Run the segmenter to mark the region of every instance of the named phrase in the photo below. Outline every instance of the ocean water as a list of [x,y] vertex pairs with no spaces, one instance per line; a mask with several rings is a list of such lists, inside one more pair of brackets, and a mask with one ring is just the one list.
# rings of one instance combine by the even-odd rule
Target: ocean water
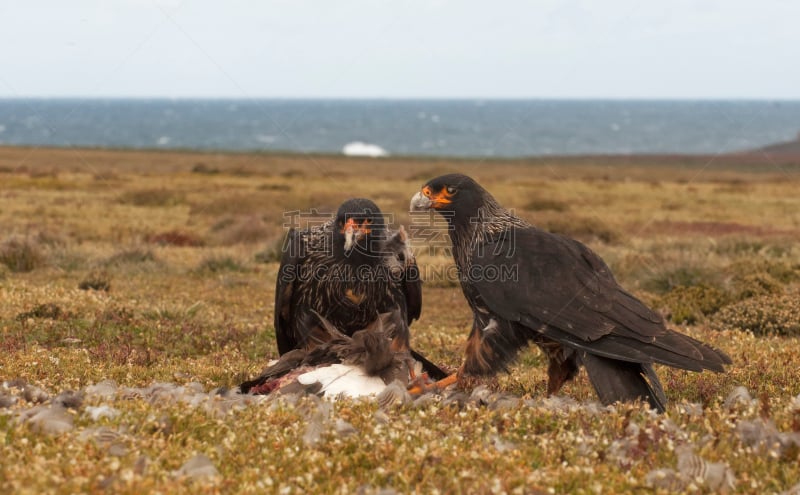
[[566,100],[208,100],[134,99],[0,99],[0,144],[55,146],[276,151],[472,157],[499,156],[504,157],[591,154],[676,153],[722,153],[746,150],[795,138],[800,130],[800,101],[680,101]]

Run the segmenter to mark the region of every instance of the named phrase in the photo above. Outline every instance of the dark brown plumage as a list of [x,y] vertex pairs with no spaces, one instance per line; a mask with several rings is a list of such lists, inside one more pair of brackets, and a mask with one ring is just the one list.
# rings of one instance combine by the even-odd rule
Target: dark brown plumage
[[330,336],[314,313],[319,315],[348,337],[367,327],[381,314],[399,311],[403,324],[392,327],[392,346],[395,351],[409,350],[433,379],[446,376],[441,370],[410,348],[409,324],[420,316],[422,303],[420,278],[415,260],[406,246],[406,236],[402,228],[396,232],[389,231],[379,208],[371,200],[359,198],[346,201],[339,208],[335,217],[321,225],[303,230],[290,230],[287,236],[276,285],[274,322],[279,353],[282,355],[295,349],[311,350],[318,345],[326,343]]
[[548,394],[554,394],[584,366],[591,382],[603,403],[642,399],[658,410],[665,410],[666,397],[652,365],[658,363],[693,371],[711,370],[720,372],[732,361],[724,352],[666,327],[663,318],[618,285],[608,267],[599,256],[578,241],[538,229],[504,209],[485,189],[465,175],[452,174],[432,179],[411,200],[412,211],[434,209],[442,213],[447,222],[463,291],[474,314],[474,323],[467,345],[467,354],[461,372],[468,375],[489,375],[505,369],[521,348],[531,342],[537,344],[548,358]]

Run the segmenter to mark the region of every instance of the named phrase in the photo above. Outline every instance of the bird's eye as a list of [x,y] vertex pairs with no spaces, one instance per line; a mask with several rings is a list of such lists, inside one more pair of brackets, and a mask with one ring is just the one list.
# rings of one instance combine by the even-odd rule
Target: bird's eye
[[455,194],[457,189],[453,186],[447,186],[446,189],[447,194],[450,195],[451,195]]

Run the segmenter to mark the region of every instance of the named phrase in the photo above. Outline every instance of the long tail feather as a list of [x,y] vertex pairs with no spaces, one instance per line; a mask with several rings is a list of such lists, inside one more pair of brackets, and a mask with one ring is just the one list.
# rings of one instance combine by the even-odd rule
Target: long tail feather
[[239,386],[242,393],[247,394],[250,389],[266,383],[270,379],[281,376],[298,367],[306,355],[305,351],[295,349],[282,355],[277,362],[266,368],[262,372],[258,377],[244,382]]
[[581,352],[580,357],[586,369],[590,380],[601,402],[606,405],[616,402],[642,400],[647,402],[661,413],[665,410],[667,400],[664,394],[663,389],[652,367],[648,364],[634,363],[616,360]]
[[423,371],[428,373],[429,377],[437,381],[442,379],[448,376],[443,370],[431,362],[426,358],[415,350],[411,349],[410,353],[413,358],[414,359],[422,364]]

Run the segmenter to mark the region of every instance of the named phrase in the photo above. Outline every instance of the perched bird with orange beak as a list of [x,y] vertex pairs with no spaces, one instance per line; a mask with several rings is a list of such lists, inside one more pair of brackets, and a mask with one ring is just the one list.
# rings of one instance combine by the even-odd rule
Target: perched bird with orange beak
[[[471,178],[460,174],[449,174],[430,180],[411,200],[411,211],[437,210],[446,219],[463,292],[473,312],[474,319],[467,345],[466,358],[459,375],[492,375],[507,368],[520,349],[532,342],[537,344],[548,359],[548,394],[554,394],[584,366],[595,390],[604,405],[619,401],[643,400],[660,411],[665,410],[667,399],[652,364],[658,363],[693,371],[712,370],[720,373],[731,360],[725,353],[695,339],[667,328],[663,319],[619,285],[602,259],[581,242],[536,228],[500,205],[492,195]],[[454,375],[440,383],[440,387],[457,381]]]
[[409,325],[420,316],[422,304],[421,282],[415,259],[406,245],[406,234],[402,228],[392,233],[387,227],[382,213],[375,203],[367,199],[357,198],[345,201],[339,208],[335,216],[325,223],[302,230],[294,229],[288,231],[276,284],[274,322],[278,348],[281,355],[297,349],[309,351],[330,340],[330,332],[320,324],[320,317],[348,337],[370,326],[381,314],[399,312],[403,325],[393,325],[390,337],[393,352],[409,351],[431,377],[437,379],[444,377],[445,373],[411,348]]

